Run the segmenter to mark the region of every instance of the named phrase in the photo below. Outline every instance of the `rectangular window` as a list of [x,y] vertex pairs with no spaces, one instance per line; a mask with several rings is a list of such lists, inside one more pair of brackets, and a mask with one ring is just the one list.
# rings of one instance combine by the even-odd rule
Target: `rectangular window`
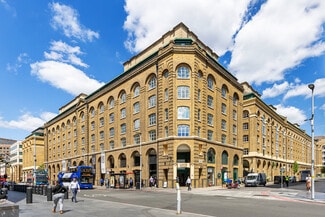
[[208,125],[213,125],[213,115],[212,114],[208,114],[208,121],[207,119]]
[[156,131],[155,130],[151,130],[150,132],[149,130],[149,141],[155,141],[156,139]]
[[249,139],[248,135],[244,135],[243,138],[243,142],[248,142],[249,140]]
[[151,108],[156,106],[156,95],[152,95],[154,96],[149,97],[148,103],[148,107]]
[[101,131],[100,134],[100,140],[104,140],[104,131]]
[[137,119],[135,120],[134,121],[134,130],[138,130],[140,127],[140,121],[141,120]]
[[109,132],[110,130],[110,137],[114,137],[115,133],[114,128],[110,128]]
[[114,113],[111,113],[109,116],[109,123],[113,123],[114,121]]
[[227,130],[226,121],[224,120],[222,120],[221,127],[222,130]]
[[136,134],[135,136],[134,134],[134,144],[140,144],[140,134]]
[[211,141],[212,139],[213,141],[213,131],[209,130],[208,129],[207,135],[207,139]]
[[152,114],[150,114],[149,117],[149,126],[157,125],[156,124],[156,114],[154,113]]
[[110,150],[113,150],[114,148],[114,141],[110,141]]
[[133,108],[133,112],[134,114],[139,113],[140,109],[140,104],[141,103],[137,102],[135,104],[134,102]]
[[121,119],[126,118],[126,109],[124,108],[120,110],[121,112],[121,118],[120,116]]
[[190,88],[187,86],[179,86],[178,89],[178,99],[189,99],[190,97]]
[[208,99],[207,103],[208,107],[213,108],[213,97],[209,95],[207,101]]
[[102,118],[104,117],[100,118],[100,127],[103,127],[104,125],[104,118]]
[[225,104],[223,102],[222,105],[222,114],[226,114],[227,113],[227,109]]
[[121,127],[121,134],[125,134],[126,132],[126,124],[122,124]]
[[249,128],[249,127],[248,123],[243,123],[243,130],[248,130]]

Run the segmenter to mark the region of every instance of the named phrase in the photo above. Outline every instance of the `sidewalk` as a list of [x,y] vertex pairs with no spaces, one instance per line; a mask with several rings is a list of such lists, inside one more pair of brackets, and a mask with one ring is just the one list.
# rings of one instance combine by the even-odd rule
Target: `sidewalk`
[[[18,192],[14,191],[9,191],[9,201],[11,201],[18,205],[19,205],[19,217],[49,217],[54,216],[75,217],[77,216],[82,217],[91,216],[96,217],[119,216],[127,217],[146,216],[158,217],[173,216],[180,216],[173,210],[161,209],[144,206],[135,205],[92,199],[83,197],[79,197],[78,203],[71,202],[71,199],[64,199],[64,212],[61,216],[58,212],[54,213],[51,212],[52,206],[53,201],[47,201],[47,197],[42,195],[33,194],[33,202],[28,204],[26,202],[25,193]],[[205,215],[190,213],[186,212],[182,212],[182,216],[193,217],[210,217]]]

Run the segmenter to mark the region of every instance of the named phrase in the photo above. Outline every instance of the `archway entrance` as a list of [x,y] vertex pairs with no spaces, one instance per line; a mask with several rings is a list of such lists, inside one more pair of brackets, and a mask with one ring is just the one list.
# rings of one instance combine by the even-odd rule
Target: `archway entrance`
[[190,148],[188,145],[182,144],[184,145],[180,145],[177,150],[177,177],[179,178],[179,182],[180,186],[185,186],[187,177],[190,176],[190,169],[191,155]]

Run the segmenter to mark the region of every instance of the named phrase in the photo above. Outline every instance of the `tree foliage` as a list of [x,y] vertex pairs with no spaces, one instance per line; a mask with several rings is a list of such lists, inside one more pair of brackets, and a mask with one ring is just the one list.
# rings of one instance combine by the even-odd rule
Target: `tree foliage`
[[296,160],[295,162],[294,160],[293,169],[294,174],[296,174],[298,172],[299,166]]

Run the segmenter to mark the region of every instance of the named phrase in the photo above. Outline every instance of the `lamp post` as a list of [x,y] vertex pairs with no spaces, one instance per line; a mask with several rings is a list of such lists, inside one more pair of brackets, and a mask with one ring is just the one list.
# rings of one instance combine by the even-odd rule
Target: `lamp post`
[[141,191],[142,187],[142,143],[141,139],[142,141],[141,137],[141,133],[139,133],[139,141],[140,145],[139,143],[140,147],[140,186],[139,188]]
[[34,164],[33,175],[34,181],[33,182],[35,186],[36,184],[36,137],[34,133],[34,157],[33,155],[34,159]]
[[309,84],[308,87],[312,92],[312,115],[310,120],[311,126],[311,130],[312,144],[311,167],[311,199],[314,200],[315,195],[314,178],[314,91],[315,85],[313,84]]

